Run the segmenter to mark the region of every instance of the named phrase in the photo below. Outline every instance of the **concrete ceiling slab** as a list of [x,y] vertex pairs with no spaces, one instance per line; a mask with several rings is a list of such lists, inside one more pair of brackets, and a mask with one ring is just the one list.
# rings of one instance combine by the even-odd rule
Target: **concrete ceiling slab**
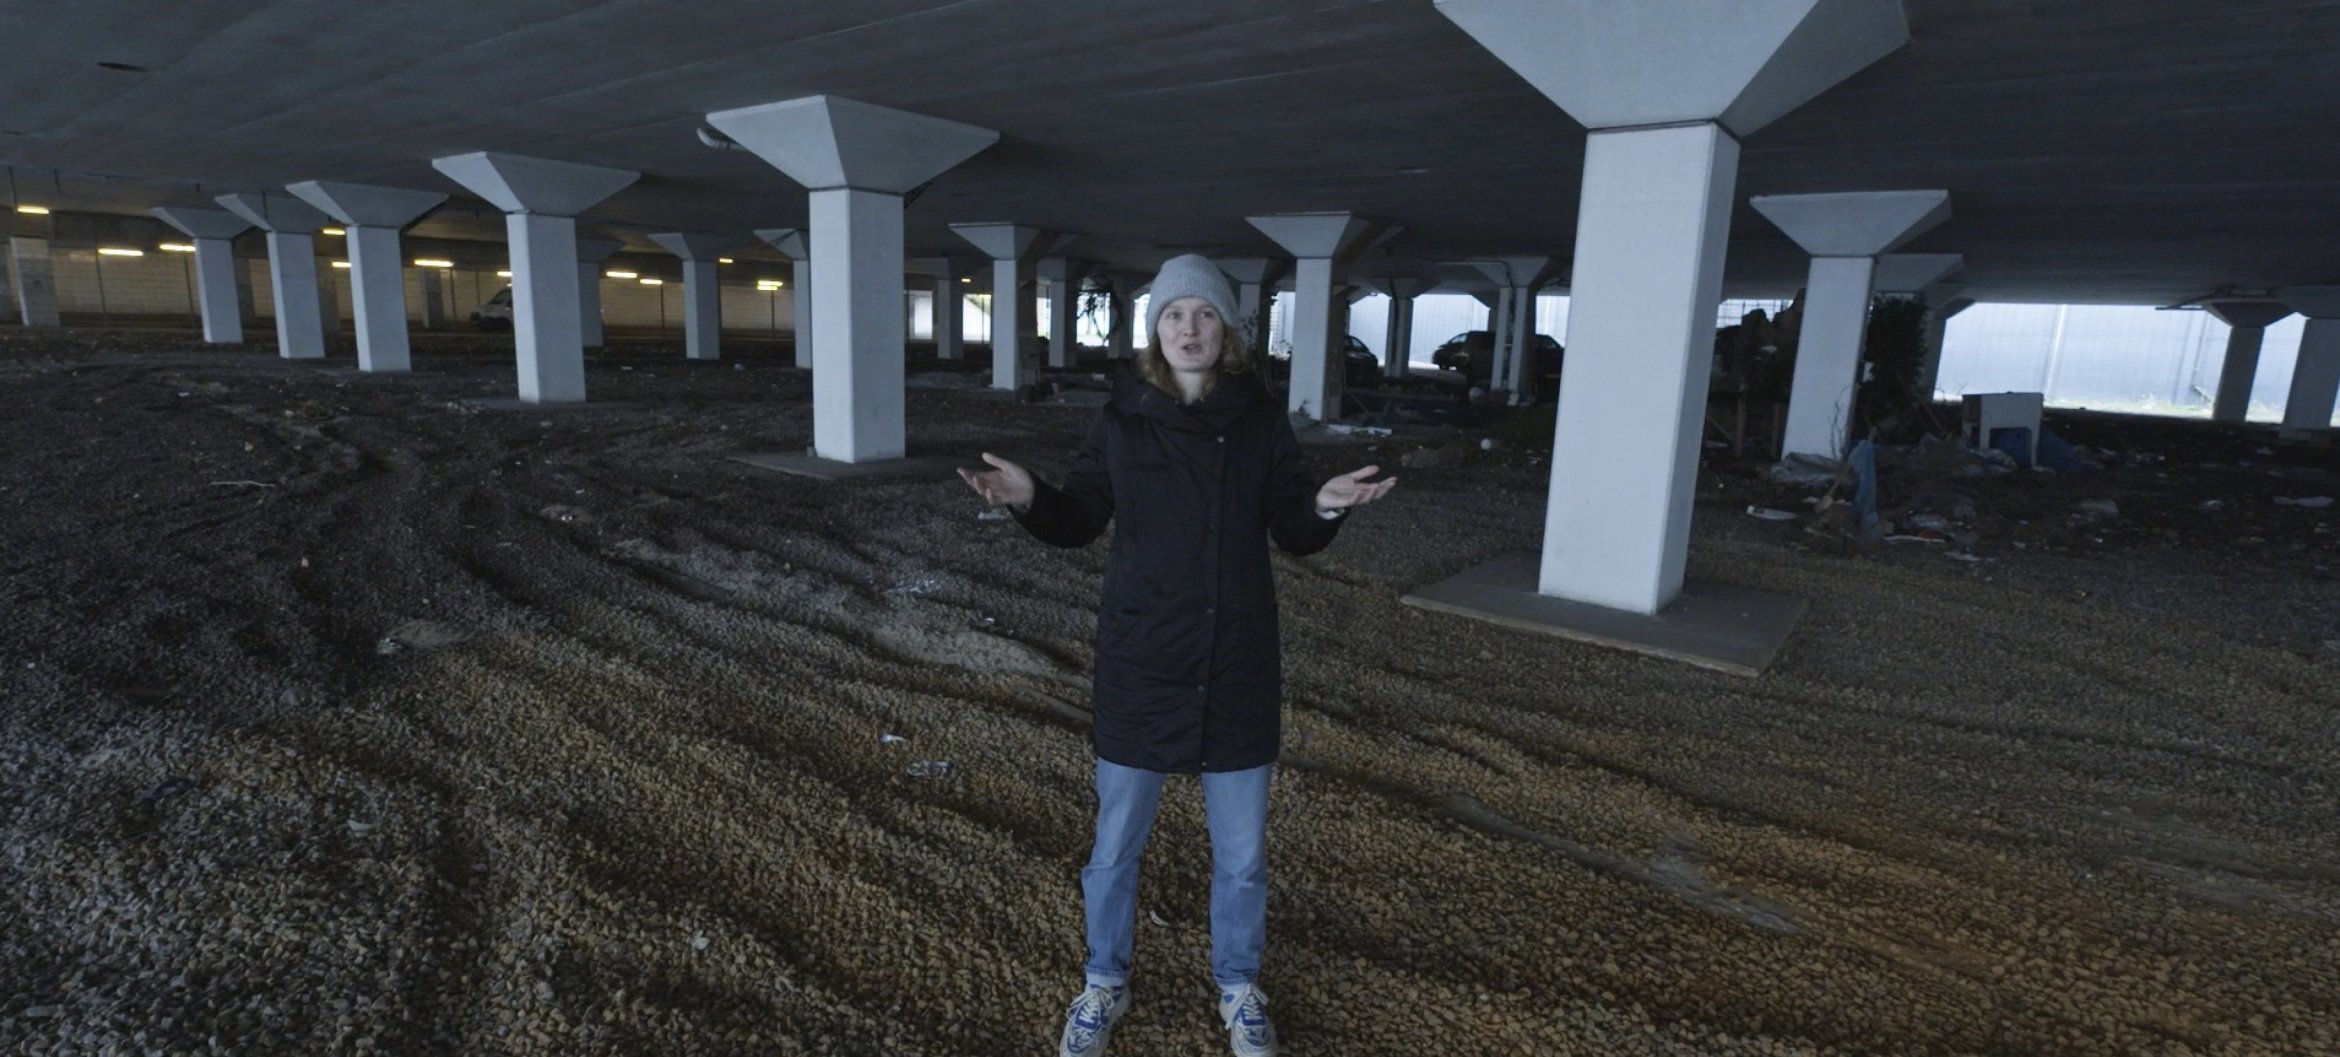
[[[193,0],[169,5],[12,5],[0,9],[10,60],[0,66],[0,195],[57,209],[140,217],[152,206],[214,206],[217,195],[320,178],[393,187],[439,186],[429,159],[491,149],[643,172],[594,211],[596,223],[640,249],[648,232],[804,225],[803,189],[746,151],[708,149],[695,135],[709,113],[825,93],[1002,132],[1000,142],[939,175],[904,215],[910,252],[925,256],[961,247],[949,224],[996,218],[1085,233],[1083,255],[1124,267],[1149,267],[1180,251],[1235,258],[1279,253],[1245,216],[1332,210],[1405,218],[1389,250],[1427,261],[1564,251],[1573,244],[1585,129],[1427,2],[1194,0],[1179,4],[1097,0],[1076,20],[1044,7],[940,0],[768,5],[728,17],[690,17],[654,0],[455,2],[320,7],[302,0]],[[2340,4],[2327,0],[1905,0],[1910,42],[1747,137],[1738,181],[1741,196],[1935,186],[1953,192],[1959,219],[1910,242],[1908,252],[1964,253],[1969,297],[2169,304],[2217,290],[2340,283],[2340,93],[2331,90],[2331,56],[2340,50]],[[1725,278],[1730,293],[1782,296],[1800,285],[1809,258],[1750,209],[1735,213]],[[502,211],[466,194],[414,226],[420,237],[501,240]]]

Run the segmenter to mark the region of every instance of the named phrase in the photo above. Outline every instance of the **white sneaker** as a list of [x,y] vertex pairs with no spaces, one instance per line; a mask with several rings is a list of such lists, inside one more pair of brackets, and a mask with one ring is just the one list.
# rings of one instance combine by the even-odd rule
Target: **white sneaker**
[[1223,989],[1219,1001],[1219,1014],[1229,1033],[1231,1051],[1238,1057],[1276,1057],[1277,1045],[1274,1029],[1265,1011],[1266,997],[1255,985],[1245,984],[1233,989]]
[[1089,985],[1069,1007],[1060,1042],[1058,1057],[1102,1057],[1113,1025],[1129,1007],[1130,996],[1128,987],[1111,988]]

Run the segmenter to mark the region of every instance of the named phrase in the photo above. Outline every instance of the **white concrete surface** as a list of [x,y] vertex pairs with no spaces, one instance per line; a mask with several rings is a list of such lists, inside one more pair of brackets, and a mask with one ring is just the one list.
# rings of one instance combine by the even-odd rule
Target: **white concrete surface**
[[1809,455],[1832,459],[1843,458],[1859,375],[1875,260],[1869,257],[1814,257],[1811,264],[1798,339],[1782,455]]
[[685,312],[685,343],[686,359],[712,362],[720,358],[721,305],[718,261],[720,256],[737,248],[743,240],[733,236],[710,233],[667,232],[650,234],[650,240],[683,260]]
[[808,370],[813,367],[814,327],[812,291],[815,278],[808,241],[804,232],[791,228],[768,228],[755,231],[757,237],[787,257],[793,263],[789,284],[792,309],[792,341],[794,348],[794,367]]
[[[272,297],[280,358],[291,360],[324,358],[324,290],[319,283],[314,233],[329,220],[320,210],[286,194],[224,194],[216,199],[221,206],[267,233]],[[337,327],[338,310],[333,313]]]
[[1070,368],[1076,366],[1078,345],[1077,322],[1078,295],[1081,285],[1096,265],[1092,262],[1062,257],[1052,257],[1041,260],[1038,274],[1049,282],[1051,327],[1048,350],[1048,365],[1053,368]]
[[12,236],[10,240],[11,280],[21,323],[28,328],[54,328],[60,325],[49,242],[42,238]]
[[613,239],[578,237],[576,241],[580,346],[587,349],[603,347],[605,343],[601,291],[605,262],[623,248],[623,243]]
[[1588,138],[1568,322],[1566,380],[1558,405],[1538,590],[1545,594],[1641,613],[1655,613],[1674,599],[1682,586],[1723,263],[1739,152],[1738,142],[1717,124],[1698,124],[1656,129],[1596,132]]
[[1014,390],[1022,384],[1022,353],[1027,340],[1036,332],[1036,293],[1028,263],[1070,240],[1071,236],[1028,225],[1008,223],[952,223],[952,231],[992,259],[991,351],[993,362],[991,389]]
[[1435,8],[1588,128],[1620,128],[1714,121],[1743,138],[1908,42],[1909,31],[1900,0],[1670,0],[1662,4],[1609,2],[1605,0],[1437,0]]
[[243,312],[239,305],[233,239],[254,226],[246,218],[223,210],[170,207],[150,209],[151,214],[190,237],[194,245],[199,308],[205,342],[216,344],[239,344],[243,343]]
[[360,370],[370,372],[406,372],[412,367],[405,305],[400,231],[439,207],[447,200],[445,194],[329,181],[305,181],[287,185],[287,190],[344,225]]
[[2293,314],[2290,307],[2275,301],[2229,299],[2206,302],[2203,308],[2230,327],[2212,410],[2212,421],[2237,424],[2245,422],[2267,326]]
[[[505,213],[513,297],[511,305],[520,400],[529,403],[564,403],[585,401],[583,293],[584,277],[574,218],[640,179],[640,172],[497,152],[478,152],[434,158],[433,167]],[[598,345],[598,284],[595,280],[595,332]]]
[[1340,334],[1336,333],[1332,285],[1343,262],[1402,230],[1395,224],[1347,212],[1269,214],[1247,217],[1249,223],[1294,257],[1294,305],[1287,410],[1313,419],[1327,420],[1340,418],[1344,380]]

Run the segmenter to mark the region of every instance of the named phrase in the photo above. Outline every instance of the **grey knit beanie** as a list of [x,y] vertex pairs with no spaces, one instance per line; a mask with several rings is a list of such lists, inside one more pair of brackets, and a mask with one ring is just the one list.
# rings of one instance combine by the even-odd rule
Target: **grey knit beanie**
[[1157,333],[1158,321],[1164,308],[1181,297],[1202,297],[1217,309],[1224,324],[1231,328],[1238,326],[1236,300],[1225,276],[1209,259],[1199,255],[1189,254],[1172,258],[1164,263],[1151,284],[1144,340],[1151,343]]

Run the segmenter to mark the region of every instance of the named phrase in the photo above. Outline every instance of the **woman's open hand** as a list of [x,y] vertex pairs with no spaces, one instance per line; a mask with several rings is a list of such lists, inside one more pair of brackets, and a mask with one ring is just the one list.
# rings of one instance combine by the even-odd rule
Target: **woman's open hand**
[[1030,473],[1016,463],[984,452],[980,457],[995,469],[984,471],[975,471],[963,468],[958,470],[959,475],[992,506],[1024,506],[1032,502],[1034,495],[1034,481]]
[[1380,471],[1378,465],[1370,465],[1361,469],[1331,478],[1320,489],[1316,496],[1316,506],[1321,511],[1344,509],[1363,505],[1381,498],[1394,488],[1396,477],[1369,484],[1364,481]]

